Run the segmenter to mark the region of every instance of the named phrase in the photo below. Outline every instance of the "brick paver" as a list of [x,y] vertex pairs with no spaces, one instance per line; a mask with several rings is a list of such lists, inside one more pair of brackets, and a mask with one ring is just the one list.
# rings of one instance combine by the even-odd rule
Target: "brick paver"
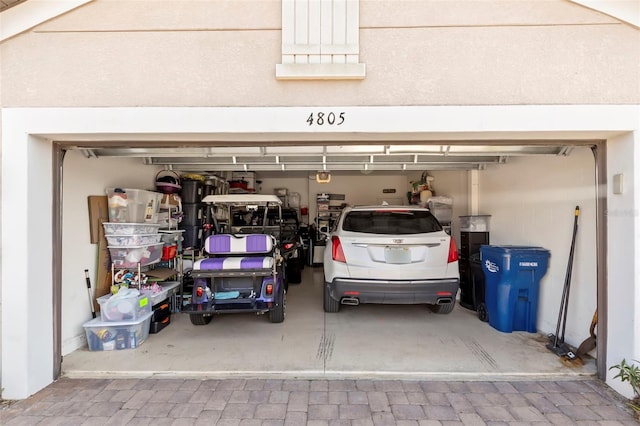
[[390,380],[290,380],[230,379],[226,380],[168,379],[69,379],[63,378],[25,400],[2,405],[0,409],[0,425],[171,425],[175,426],[188,425],[344,425],[352,426],[405,425],[512,425],[533,424],[621,426],[638,424],[622,398],[599,381],[590,379],[553,381],[465,382]]

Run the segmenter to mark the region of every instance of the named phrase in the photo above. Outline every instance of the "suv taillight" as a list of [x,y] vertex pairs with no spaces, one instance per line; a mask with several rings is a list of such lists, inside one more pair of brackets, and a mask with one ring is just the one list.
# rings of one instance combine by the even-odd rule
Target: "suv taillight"
[[339,262],[346,263],[346,259],[342,248],[340,240],[338,236],[332,236],[332,259],[335,261]]
[[458,254],[456,245],[455,241],[453,237],[450,237],[450,243],[448,257],[448,263],[452,263],[453,262],[458,261]]

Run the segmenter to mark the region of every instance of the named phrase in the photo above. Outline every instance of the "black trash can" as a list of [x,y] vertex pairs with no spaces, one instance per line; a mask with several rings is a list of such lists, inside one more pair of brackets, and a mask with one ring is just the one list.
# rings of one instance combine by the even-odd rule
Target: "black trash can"
[[473,306],[475,307],[479,319],[484,322],[488,322],[489,319],[485,301],[485,279],[479,252],[470,256],[469,261],[471,272],[471,294],[473,298]]

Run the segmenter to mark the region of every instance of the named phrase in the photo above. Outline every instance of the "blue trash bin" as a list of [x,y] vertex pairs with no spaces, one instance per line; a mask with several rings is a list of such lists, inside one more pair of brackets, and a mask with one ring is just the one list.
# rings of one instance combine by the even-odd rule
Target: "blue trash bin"
[[525,331],[532,333],[537,332],[536,323],[540,280],[546,274],[550,252],[542,247],[524,246],[503,246],[481,245],[480,252],[483,272],[485,276],[485,301],[489,318],[489,324],[494,328],[502,332]]

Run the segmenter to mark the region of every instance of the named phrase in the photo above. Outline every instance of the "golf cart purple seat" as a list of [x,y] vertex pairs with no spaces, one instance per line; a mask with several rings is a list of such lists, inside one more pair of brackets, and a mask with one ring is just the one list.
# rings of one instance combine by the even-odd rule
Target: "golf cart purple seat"
[[204,250],[213,257],[202,259],[195,262],[193,269],[199,271],[216,271],[270,269],[274,266],[274,258],[272,254],[275,244],[273,236],[265,234],[248,234],[244,235],[216,234],[208,237],[205,242]]

